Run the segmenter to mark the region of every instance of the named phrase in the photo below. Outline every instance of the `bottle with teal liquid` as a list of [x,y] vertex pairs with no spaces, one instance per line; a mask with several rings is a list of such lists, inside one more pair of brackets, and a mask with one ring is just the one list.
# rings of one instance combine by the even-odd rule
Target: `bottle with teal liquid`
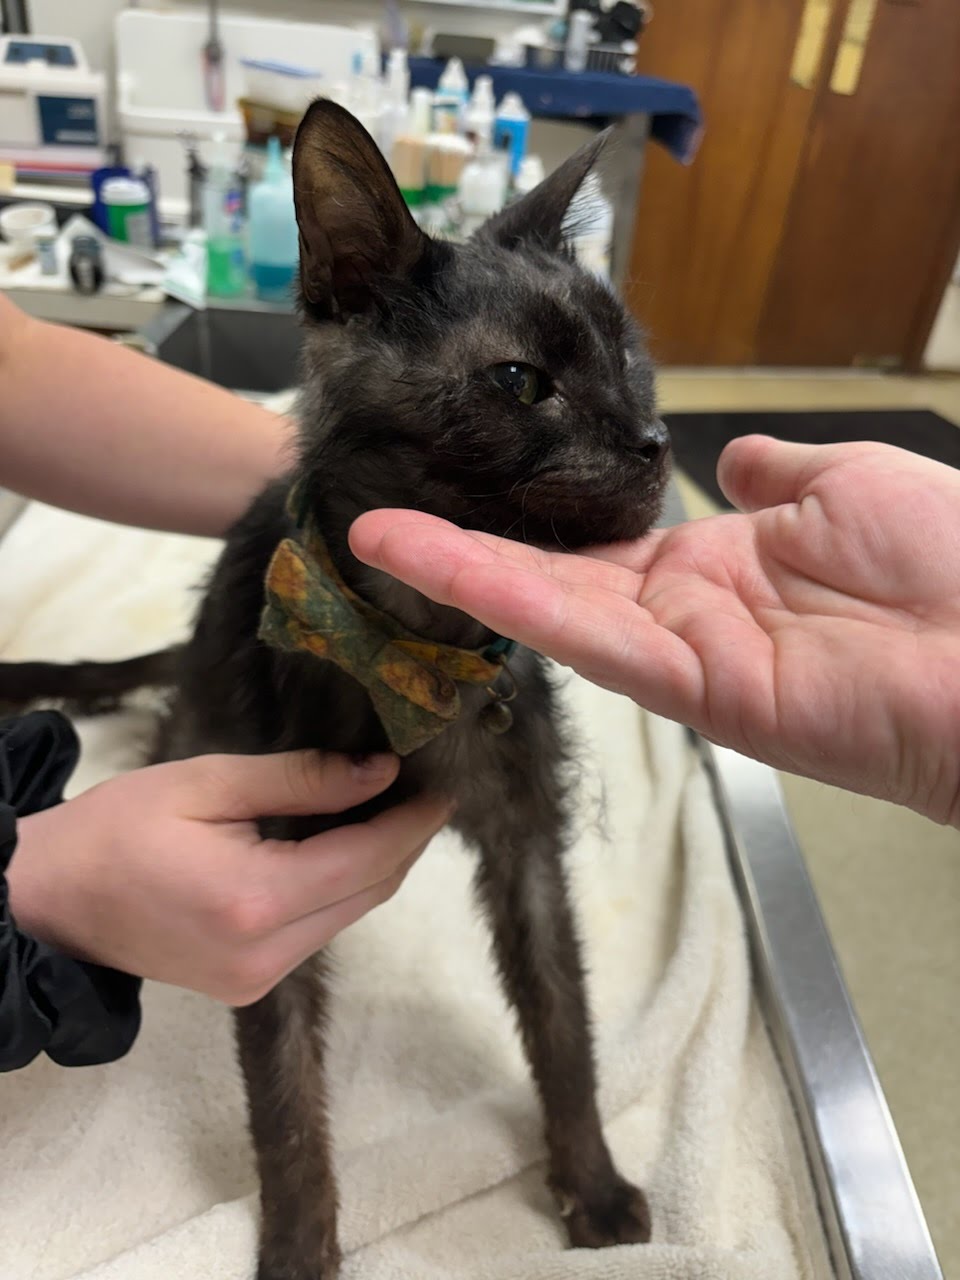
[[266,166],[262,180],[250,189],[248,201],[249,225],[249,250],[251,273],[257,296],[260,300],[278,303],[292,302],[294,280],[298,264],[299,244],[291,173],[283,158],[278,137],[271,137],[268,141]]

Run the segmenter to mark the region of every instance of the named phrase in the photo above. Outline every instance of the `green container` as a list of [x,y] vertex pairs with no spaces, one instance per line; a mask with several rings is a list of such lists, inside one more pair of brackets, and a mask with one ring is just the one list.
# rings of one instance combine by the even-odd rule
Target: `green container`
[[425,190],[424,197],[424,203],[429,204],[440,204],[455,195],[457,191],[457,187],[453,185],[428,184]]
[[247,293],[248,284],[243,240],[236,236],[225,234],[208,238],[207,247],[207,291],[210,296],[225,298],[237,297]]
[[144,182],[137,178],[117,176],[106,180],[101,187],[100,198],[106,210],[107,230],[111,238],[141,248],[150,249],[152,245],[150,210],[150,190]]

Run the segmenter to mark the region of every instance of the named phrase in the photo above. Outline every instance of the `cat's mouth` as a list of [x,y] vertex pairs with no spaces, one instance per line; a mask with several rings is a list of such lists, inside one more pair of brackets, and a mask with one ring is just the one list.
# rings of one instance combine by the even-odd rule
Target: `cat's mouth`
[[590,545],[635,539],[647,533],[659,518],[670,470],[670,452],[664,452],[650,465],[649,460],[625,459],[618,465],[590,471],[578,470],[575,475],[562,466],[545,466],[524,486],[517,490],[518,511],[509,530],[504,535],[547,549],[575,550]]

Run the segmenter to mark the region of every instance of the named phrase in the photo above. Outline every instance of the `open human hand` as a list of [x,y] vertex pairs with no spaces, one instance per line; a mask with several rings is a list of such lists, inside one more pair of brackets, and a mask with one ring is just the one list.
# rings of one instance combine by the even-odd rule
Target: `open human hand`
[[960,473],[915,455],[878,444],[806,446],[747,436],[729,444],[717,470],[722,488],[739,511],[656,532],[640,540],[577,554],[549,552],[457,528],[437,519],[409,511],[377,511],[358,518],[350,534],[357,557],[610,688],[626,694],[651,711],[688,724],[708,738],[782,769],[911,806],[938,821],[960,825]]

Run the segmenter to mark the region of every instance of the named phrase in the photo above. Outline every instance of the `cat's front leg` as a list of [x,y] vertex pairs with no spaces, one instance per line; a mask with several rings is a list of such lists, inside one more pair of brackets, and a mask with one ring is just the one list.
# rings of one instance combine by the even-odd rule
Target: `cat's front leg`
[[237,1042],[247,1090],[250,1123],[260,1179],[261,1223],[257,1280],[336,1280],[341,1260],[337,1237],[337,1192],[331,1157],[323,1058],[326,1011],[326,980],[323,954],[309,959],[258,1002],[236,1011]]
[[508,803],[476,820],[463,833],[479,845],[482,857],[476,885],[492,927],[498,966],[505,991],[515,1009],[523,1043],[542,1101],[550,1165],[549,1182],[572,1245],[595,1248],[624,1243],[647,1243],[650,1238],[650,1217],[645,1195],[617,1172],[603,1136],[596,1101],[595,1072],[580,950],[561,861],[561,817],[531,797],[541,789],[535,787],[526,793],[524,807],[541,807],[525,838],[515,830],[516,809]]

